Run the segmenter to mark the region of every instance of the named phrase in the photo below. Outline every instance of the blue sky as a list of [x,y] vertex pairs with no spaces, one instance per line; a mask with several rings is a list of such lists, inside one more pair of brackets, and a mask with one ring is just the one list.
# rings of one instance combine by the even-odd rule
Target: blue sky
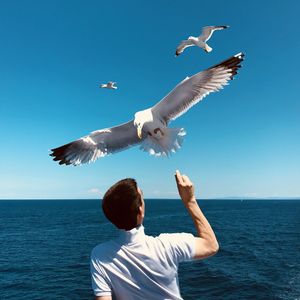
[[[1,1],[0,20],[0,62],[2,74],[0,84],[0,128],[1,146],[0,199],[31,198],[97,198],[114,182],[125,177],[135,177],[148,198],[177,198],[173,175],[176,168],[188,174],[195,183],[197,196],[203,198],[239,196],[244,197],[300,197],[300,100],[299,83],[300,23],[298,14],[300,7],[299,1],[114,1],[107,3],[103,1]],[[235,80],[221,92],[210,95],[180,118],[171,123],[171,127],[185,127],[187,134],[182,149],[170,158],[154,158],[141,151],[137,147],[99,160],[92,164],[79,167],[60,166],[48,156],[50,149],[74,140],[92,131],[116,125],[133,118],[135,112],[151,106],[162,98],[181,80],[225,59],[241,51],[246,54],[243,66]],[[174,58],[174,51],[179,42],[190,35],[198,35],[203,25],[230,25],[229,29],[215,33],[209,43],[213,50],[209,55],[196,48],[189,48],[180,57]],[[109,80],[117,81],[120,88],[116,91],[98,89],[98,84]]]

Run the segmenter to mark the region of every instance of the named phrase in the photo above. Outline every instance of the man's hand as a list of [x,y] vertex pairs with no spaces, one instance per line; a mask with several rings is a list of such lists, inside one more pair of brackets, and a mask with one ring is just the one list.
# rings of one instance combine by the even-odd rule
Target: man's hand
[[185,175],[181,175],[179,171],[177,170],[176,169],[175,177],[179,194],[181,198],[186,206],[190,203],[192,203],[196,202],[196,200],[194,194],[194,186],[189,177]]

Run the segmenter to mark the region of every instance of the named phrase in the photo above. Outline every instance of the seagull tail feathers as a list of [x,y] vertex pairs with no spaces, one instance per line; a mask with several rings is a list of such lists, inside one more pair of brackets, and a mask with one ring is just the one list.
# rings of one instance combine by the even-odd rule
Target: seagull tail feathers
[[160,139],[156,139],[150,136],[147,137],[143,142],[140,147],[140,149],[150,154],[158,157],[161,156],[165,156],[169,157],[172,153],[174,153],[179,149],[180,149],[183,143],[184,137],[186,134],[185,130],[182,128],[166,128],[164,132],[164,136]]

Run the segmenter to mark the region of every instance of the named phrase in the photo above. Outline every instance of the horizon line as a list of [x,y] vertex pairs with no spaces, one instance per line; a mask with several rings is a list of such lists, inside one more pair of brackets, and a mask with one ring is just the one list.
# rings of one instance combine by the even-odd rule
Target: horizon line
[[[242,197],[234,196],[232,197],[226,197],[204,198],[198,198],[196,199],[200,201],[203,200],[238,200],[242,201],[251,200],[300,200],[300,196],[289,196],[283,197],[285,196],[267,197]],[[66,200],[69,201],[76,200],[74,201],[83,200],[90,200],[95,201],[102,200],[102,198],[7,198],[0,198],[0,201],[48,201],[46,200],[55,201],[62,201]],[[163,197],[165,198],[145,198],[145,200],[182,200],[179,198],[167,198]]]

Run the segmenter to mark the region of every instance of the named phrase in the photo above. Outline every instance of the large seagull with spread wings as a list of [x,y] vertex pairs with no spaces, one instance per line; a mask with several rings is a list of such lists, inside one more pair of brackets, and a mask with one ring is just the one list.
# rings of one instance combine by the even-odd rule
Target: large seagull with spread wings
[[186,78],[181,82],[167,95],[162,100],[152,107],[134,114],[134,119],[126,123],[113,127],[95,131],[90,134],[70,143],[51,150],[54,162],[58,160],[59,164],[76,165],[93,162],[99,158],[128,148],[139,144],[141,149],[155,156],[169,156],[172,152],[176,152],[181,147],[185,133],[184,128],[172,128],[168,127],[169,123],[183,114],[210,93],[220,90],[232,80],[243,60],[244,54],[239,53],[220,63],[194,75]]

